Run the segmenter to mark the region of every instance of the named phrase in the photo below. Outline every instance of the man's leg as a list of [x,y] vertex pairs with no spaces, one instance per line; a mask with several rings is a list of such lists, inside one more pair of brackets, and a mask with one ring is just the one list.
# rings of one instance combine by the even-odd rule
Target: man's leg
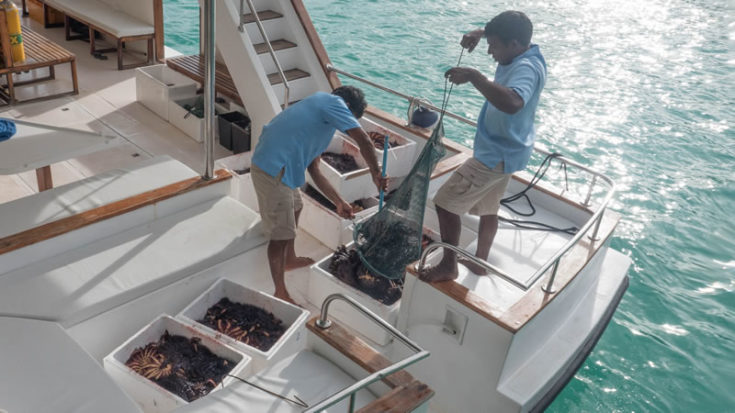
[[[498,215],[484,215],[480,217],[480,221],[478,235],[477,250],[475,256],[485,261],[487,261],[488,256],[498,229]],[[464,258],[461,257],[457,260],[475,274],[480,275],[486,275],[488,270]]]
[[[285,271],[288,271],[306,266],[313,264],[315,261],[308,257],[298,257],[295,252],[295,239],[293,239],[288,241],[288,244],[286,248]],[[295,211],[295,217],[296,227],[298,228],[299,217],[303,207]]]
[[[452,280],[458,276],[457,263],[457,257],[455,252],[448,249],[444,249],[443,257],[438,265],[427,269],[420,275],[420,279],[427,282],[434,282]],[[439,221],[441,237],[443,242],[456,246],[458,245],[461,233],[461,221],[460,216],[444,209],[437,205],[436,209]]]
[[268,245],[267,253],[272,277],[275,287],[275,297],[294,303],[287,291],[284,278],[286,253],[286,249],[289,242],[293,242],[293,240],[271,240]]

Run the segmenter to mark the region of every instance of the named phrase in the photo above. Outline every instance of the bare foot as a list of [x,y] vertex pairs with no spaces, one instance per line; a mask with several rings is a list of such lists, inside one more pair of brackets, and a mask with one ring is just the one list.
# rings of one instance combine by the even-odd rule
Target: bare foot
[[448,269],[443,266],[437,265],[439,266],[428,267],[424,268],[419,275],[419,279],[426,282],[437,282],[453,280],[457,278],[458,274],[456,265],[453,270],[450,268]]
[[278,291],[274,293],[274,295],[275,297],[288,302],[292,304],[296,305],[296,304],[287,292],[278,292]]
[[458,257],[458,263],[463,265],[467,268],[473,273],[477,275],[487,275],[488,273],[486,268],[475,263],[463,257]]
[[284,266],[284,270],[287,271],[307,266],[312,264],[316,261],[308,257],[294,257],[287,260]]

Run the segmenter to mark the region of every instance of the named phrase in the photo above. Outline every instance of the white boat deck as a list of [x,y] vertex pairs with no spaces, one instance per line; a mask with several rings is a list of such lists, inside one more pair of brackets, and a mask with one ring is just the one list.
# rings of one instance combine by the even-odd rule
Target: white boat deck
[[[80,95],[33,103],[0,107],[0,117],[22,120],[118,136],[123,142],[116,147],[92,154],[77,157],[51,164],[54,185],[58,186],[116,168],[127,166],[139,160],[158,155],[168,155],[180,161],[197,171],[203,171],[204,160],[203,145],[193,140],[183,132],[155,114],[136,101],[135,69],[118,71],[115,59],[99,60],[89,54],[89,43],[78,40],[65,41],[63,28],[53,28],[47,29],[28,18],[23,18],[23,23],[29,25],[36,31],[70,51],[76,54]],[[18,174],[0,175],[0,203],[27,196],[37,191],[36,175],[32,169]],[[43,82],[33,86],[20,87],[15,90],[20,99],[49,95],[57,90],[68,90],[71,84],[69,65],[58,65],[56,69],[56,80]],[[215,158],[227,157],[232,153],[216,145]],[[35,76],[45,76],[46,70],[41,68]],[[170,57],[177,52],[167,48],[166,55]],[[35,73],[23,74],[23,79],[32,77]]]

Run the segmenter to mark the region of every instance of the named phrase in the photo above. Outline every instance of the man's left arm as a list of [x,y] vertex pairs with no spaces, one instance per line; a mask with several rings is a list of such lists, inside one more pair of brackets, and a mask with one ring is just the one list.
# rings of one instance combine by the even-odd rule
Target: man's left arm
[[474,68],[464,67],[455,67],[450,69],[445,73],[445,77],[454,84],[463,84],[469,82],[495,107],[502,112],[510,114],[515,114],[523,108],[524,104],[523,98],[513,89],[499,84],[489,79],[482,73]]

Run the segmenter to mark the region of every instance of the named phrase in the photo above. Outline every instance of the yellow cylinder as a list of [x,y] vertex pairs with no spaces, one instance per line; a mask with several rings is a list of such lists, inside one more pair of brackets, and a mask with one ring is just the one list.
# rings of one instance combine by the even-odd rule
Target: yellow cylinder
[[9,37],[11,46],[11,52],[13,63],[23,62],[25,59],[25,55],[22,36],[21,26],[20,13],[16,5],[10,1],[1,1],[0,5],[5,11]]

